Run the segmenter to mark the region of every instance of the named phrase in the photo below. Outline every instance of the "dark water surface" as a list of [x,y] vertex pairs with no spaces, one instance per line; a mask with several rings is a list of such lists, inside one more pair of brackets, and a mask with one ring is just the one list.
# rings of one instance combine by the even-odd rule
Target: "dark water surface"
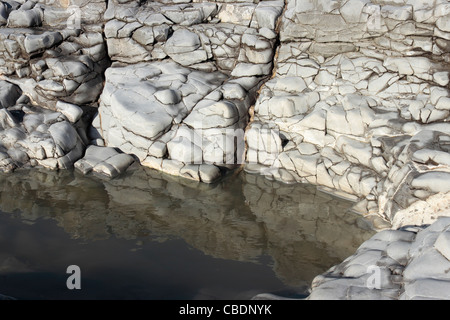
[[[125,176],[108,181],[68,171],[57,172],[33,170],[18,171],[12,174],[0,174],[0,293],[21,299],[248,299],[259,293],[273,293],[291,297],[304,297],[313,278],[352,254],[360,244],[374,233],[365,219],[349,210],[353,203],[326,194],[309,185],[288,185],[268,180],[261,176],[242,173],[228,176],[220,182],[212,185],[200,184],[136,166]],[[69,290],[66,286],[67,275],[66,270],[69,265],[78,265],[81,270],[81,290]]]

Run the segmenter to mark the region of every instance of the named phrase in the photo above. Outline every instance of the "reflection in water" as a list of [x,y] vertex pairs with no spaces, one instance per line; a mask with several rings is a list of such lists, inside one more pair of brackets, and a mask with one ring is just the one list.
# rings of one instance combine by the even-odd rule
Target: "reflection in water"
[[[348,211],[352,204],[319,191],[314,186],[288,185],[268,180],[263,177],[242,172],[213,185],[207,185],[170,176],[142,167],[136,167],[122,177],[107,181],[92,177],[84,177],[75,172],[27,171],[20,171],[7,175],[0,175],[0,210],[7,213],[13,213],[22,221],[30,224],[49,219],[56,222],[72,238],[91,246],[99,240],[112,239],[123,239],[133,243],[137,251],[142,241],[167,243],[175,239],[182,239],[192,247],[213,258],[251,262],[256,266],[269,258],[270,264],[277,276],[287,286],[308,286],[313,277],[352,254],[359,245],[373,234],[367,223],[362,217]],[[21,261],[21,257],[3,252],[9,250],[2,247],[0,253],[0,274],[11,271],[26,273],[34,262]],[[20,246],[31,247],[34,240],[22,235],[20,242],[13,245],[16,249]],[[60,236],[50,237],[48,232],[47,247],[54,246]],[[0,238],[0,243],[7,241],[4,234]]]

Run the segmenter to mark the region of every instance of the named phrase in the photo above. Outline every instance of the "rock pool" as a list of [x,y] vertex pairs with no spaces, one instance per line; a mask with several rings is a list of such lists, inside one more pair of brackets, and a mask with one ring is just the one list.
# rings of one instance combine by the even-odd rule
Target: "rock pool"
[[[352,203],[319,191],[314,186],[298,184],[290,185],[268,180],[264,177],[243,172],[228,175],[218,183],[207,185],[171,176],[149,169],[136,166],[125,175],[112,180],[106,180],[91,176],[86,177],[73,171],[18,170],[12,174],[0,174],[0,286],[3,294],[19,299],[248,299],[257,294],[266,292],[299,298],[307,296],[310,283],[314,277],[351,255],[360,244],[374,234],[370,224],[361,216],[350,211]],[[78,265],[81,270],[81,290],[68,290],[66,286],[67,275],[66,270],[69,265]]]

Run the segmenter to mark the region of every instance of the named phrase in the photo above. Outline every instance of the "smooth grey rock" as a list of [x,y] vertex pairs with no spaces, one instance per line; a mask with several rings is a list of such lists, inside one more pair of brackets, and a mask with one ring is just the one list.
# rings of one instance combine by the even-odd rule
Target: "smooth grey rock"
[[395,260],[399,263],[403,265],[405,265],[407,262],[409,252],[408,252],[411,245],[411,243],[407,241],[394,241],[396,242],[391,242],[387,245],[386,250],[387,255],[391,258]]
[[84,145],[81,144],[83,143],[77,143],[74,148],[61,157],[57,159],[58,167],[60,169],[68,169],[72,168],[75,162],[80,159],[83,155],[84,149]]
[[108,53],[113,60],[122,61],[128,63],[137,63],[150,60],[150,56],[149,52],[136,43],[133,39],[128,38],[118,39],[113,38],[109,38],[107,41],[108,49]]
[[180,161],[186,164],[201,164],[203,161],[203,150],[189,139],[183,136],[179,136],[169,142],[168,142],[167,146],[168,152],[171,158],[175,160]]
[[283,1],[265,1],[259,3],[254,12],[255,17],[258,22],[259,28],[267,28],[273,30],[275,29],[277,19],[281,13],[284,5]]
[[411,186],[415,188],[423,188],[435,192],[446,192],[450,191],[450,173],[444,172],[435,171],[433,172],[428,172],[424,173],[416,178],[411,182]]
[[28,35],[24,41],[24,45],[26,52],[30,54],[50,48],[60,43],[63,39],[59,32],[47,32],[37,35]]
[[426,164],[430,161],[433,161],[440,164],[446,165],[450,165],[450,154],[446,152],[434,150],[426,149],[420,149],[413,153],[412,157],[411,157],[413,161],[415,161]]
[[211,165],[201,164],[198,171],[200,176],[201,181],[202,181],[206,183],[211,183],[215,181],[221,177],[220,169],[218,167]]
[[182,53],[193,52],[201,46],[201,42],[199,36],[195,33],[185,29],[177,29],[167,41],[164,49],[166,53],[170,56],[172,54],[178,54]]
[[206,51],[197,49],[197,50],[191,52],[187,52],[177,53],[168,54],[173,60],[180,64],[184,66],[191,66],[197,64],[198,64],[207,60],[207,55]]
[[[154,43],[155,39],[154,32],[152,27],[142,27],[133,32],[133,39],[135,40],[142,45],[147,46],[147,45],[151,45]],[[161,38],[161,37],[162,36],[158,37]]]
[[1,80],[3,81],[0,81],[0,108],[7,108],[12,106],[15,105],[16,101],[18,100],[22,93],[19,87],[9,82],[5,81]]
[[79,106],[72,104],[60,101],[59,100],[56,104],[56,110],[60,112],[67,117],[67,118],[70,122],[75,123],[80,119],[83,113],[83,111]]
[[13,27],[17,28],[24,27],[38,27],[42,25],[43,19],[43,13],[42,9],[38,8],[34,8],[29,10],[15,10],[10,13],[8,19],[8,27]]
[[429,299],[442,300],[446,300],[450,299],[450,281],[442,281],[442,280],[427,278],[429,279],[419,279],[414,281],[410,283],[406,283],[404,292],[400,298],[401,300],[405,299],[410,300],[417,298],[420,300]]
[[[364,299],[370,296],[374,299],[390,298],[395,299],[447,299],[449,278],[446,270],[450,268],[450,262],[439,250],[447,251],[447,233],[450,218],[440,218],[428,227],[414,228],[407,228],[411,231],[401,230],[387,230],[379,232],[361,245],[356,254],[352,255],[340,264],[331,268],[325,274],[317,276],[313,281],[311,295],[306,299]],[[374,278],[378,280],[372,283],[380,286],[375,290],[380,296],[373,296],[374,292],[366,291]]]
[[233,125],[238,122],[239,118],[239,113],[236,107],[232,102],[226,101],[222,101],[220,102],[206,103],[202,105],[198,105],[188,116],[184,121],[187,125],[197,129],[220,128],[224,128],[229,127]]
[[252,17],[253,17],[255,9],[255,5],[252,3],[245,3],[241,4],[237,3],[226,3],[221,9],[218,14],[218,17],[222,23],[231,23],[239,25],[248,26],[250,25]]
[[352,259],[348,261],[346,265],[349,266],[356,264],[359,265],[363,265],[367,267],[374,265],[376,265],[377,261],[381,258],[382,254],[382,251],[376,250],[364,250],[364,251],[356,253],[354,257],[352,257]]
[[447,14],[447,16],[440,17],[436,22],[436,26],[441,30],[443,31],[450,32],[450,19]]
[[48,130],[51,135],[57,146],[60,146],[63,151],[68,152],[72,150],[76,146],[78,138],[78,135],[75,129],[67,122],[58,122],[51,125]]
[[75,168],[85,174],[92,172],[96,174],[104,175],[108,177],[113,178],[125,172],[134,161],[132,156],[119,152],[113,148],[92,146],[91,144],[86,150],[85,156],[74,164]]
[[450,260],[450,231],[446,231],[442,233],[441,233],[437,239],[434,245],[434,248],[438,251],[448,260]]
[[18,149],[9,149],[8,152],[8,154],[14,162],[20,165],[24,164],[25,163],[29,160],[27,153],[22,150]]
[[17,121],[7,109],[0,109],[0,128],[4,130],[5,129],[13,128],[17,126]]
[[445,71],[443,72],[437,72],[433,74],[433,80],[438,84],[442,86],[446,86],[449,82],[449,72]]
[[440,278],[446,280],[450,280],[450,275],[444,271],[450,269],[450,262],[443,256],[435,250],[428,250],[417,257],[413,256],[411,261],[406,268],[403,274],[404,279],[410,281],[423,278]]
[[232,76],[237,77],[245,77],[256,76],[267,75],[270,71],[272,68],[272,63],[262,64],[240,63],[233,69],[233,70],[231,74]]
[[155,94],[155,98],[162,103],[167,105],[171,105],[179,103],[181,100],[181,94],[178,90],[168,89],[164,89],[166,90],[157,91]]

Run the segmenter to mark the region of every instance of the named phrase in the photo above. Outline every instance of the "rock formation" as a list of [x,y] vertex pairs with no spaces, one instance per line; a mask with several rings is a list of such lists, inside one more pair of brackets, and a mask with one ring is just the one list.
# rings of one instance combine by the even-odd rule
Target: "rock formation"
[[86,133],[90,123],[88,106],[96,103],[103,88],[104,71],[110,63],[102,33],[102,16],[107,4],[103,1],[76,1],[69,5],[69,1],[49,1],[50,5],[43,1],[11,1],[0,2],[0,39],[0,86],[2,145],[0,167],[2,171],[11,171],[18,167],[41,166],[53,169],[62,169],[71,168],[75,162],[81,158],[89,141]]
[[445,21],[449,21],[450,8],[446,0],[433,4],[423,1],[401,1],[395,5],[387,1],[375,2],[351,0],[347,1],[288,1],[281,19],[280,44],[275,61],[275,76],[263,86],[254,108],[255,117],[247,133],[247,171],[264,173],[287,182],[307,182],[347,193],[363,200],[358,206],[362,212],[376,212],[390,220],[394,218],[395,212],[420,199],[424,200],[434,193],[450,191],[449,158],[450,127],[448,123],[450,103],[448,87],[449,79],[449,56],[447,44],[450,39],[449,31]]
[[345,1],[257,1],[253,2],[163,1],[80,1],[31,1],[2,1],[0,69],[2,75],[1,102],[4,109],[22,113],[25,105],[60,112],[70,123],[76,123],[83,115],[96,113],[89,130],[79,133],[82,142],[63,164],[56,160],[72,151],[65,146],[60,153],[44,155],[26,142],[33,130],[13,139],[5,148],[4,171],[25,165],[44,165],[51,168],[68,168],[82,156],[87,145],[112,147],[133,157],[143,165],[172,174],[205,182],[215,182],[225,170],[245,163],[246,170],[286,182],[309,182],[359,200],[358,210],[365,213],[376,213],[391,221],[397,211],[437,193],[449,191],[449,104],[448,2],[405,1],[392,6],[391,2]]
[[358,249],[355,254],[349,257],[342,263],[332,268],[326,273],[315,278],[312,284],[312,292],[307,299],[314,300],[334,299],[345,300],[425,300],[433,299],[444,300],[450,299],[450,283],[447,270],[450,266],[450,235],[449,231],[450,221],[449,217],[441,217],[429,226],[403,228],[399,230],[383,230],[365,242]]
[[[206,183],[215,182],[228,170],[244,164],[246,171],[287,183],[310,183],[357,201],[355,211],[380,217],[399,228],[409,223],[433,222],[438,216],[431,208],[431,196],[447,200],[450,189],[450,98],[449,94],[450,4],[445,0],[401,0],[397,1],[339,0],[234,1],[178,0],[143,1],[133,0],[45,0],[0,0],[0,169],[8,172],[20,167],[42,166],[53,169],[76,168],[86,174],[91,172],[112,177],[122,174],[133,161],[163,172]],[[412,206],[423,213],[414,217]]]
[[249,120],[248,113],[250,107],[254,102],[257,89],[270,76],[275,48],[277,19],[285,4],[281,1],[268,1],[257,3],[225,3],[200,1],[192,3],[188,1],[162,2],[110,1],[104,16],[105,24],[104,30],[112,66],[106,72],[106,84],[100,99],[98,114],[93,123],[92,136],[97,144],[117,147],[124,152],[135,155],[142,164],[168,173],[206,182],[213,182],[221,176],[220,168],[233,167],[243,162],[244,146],[244,130]]

